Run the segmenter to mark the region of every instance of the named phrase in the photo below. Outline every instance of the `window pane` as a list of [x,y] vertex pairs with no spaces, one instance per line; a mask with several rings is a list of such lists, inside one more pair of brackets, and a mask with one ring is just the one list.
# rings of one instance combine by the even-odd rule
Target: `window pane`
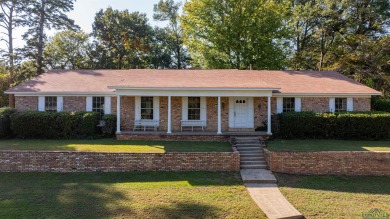
[[100,116],[100,119],[104,114],[104,97],[93,97],[92,106],[92,111],[94,112],[98,112]]
[[56,112],[57,110],[57,97],[49,96],[51,97],[45,97],[45,111],[50,112]]
[[188,97],[188,120],[200,120],[200,97]]
[[152,120],[153,118],[153,97],[141,97],[141,119],[148,119]]
[[335,112],[343,112],[347,110],[347,98],[335,98]]
[[283,112],[288,112],[295,111],[295,98],[283,98]]

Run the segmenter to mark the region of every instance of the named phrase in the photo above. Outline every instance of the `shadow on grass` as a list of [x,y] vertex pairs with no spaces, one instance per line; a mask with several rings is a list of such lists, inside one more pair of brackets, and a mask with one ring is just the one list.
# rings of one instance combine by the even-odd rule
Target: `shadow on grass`
[[386,195],[390,195],[390,177],[361,176],[302,176],[286,174],[275,174],[278,181],[278,185],[281,187],[286,187],[306,189],[315,190],[320,190],[340,192],[357,193],[377,194]]
[[[112,217],[131,218],[147,217],[156,218],[213,218],[218,211],[217,207],[189,201],[177,201],[166,204],[162,203],[144,207],[144,211],[133,207],[139,204],[134,202],[136,192],[125,192],[132,187],[121,183],[178,182],[183,181],[193,186],[219,186],[242,185],[240,178],[238,173],[183,172],[131,172],[129,173],[71,173],[67,174],[53,173],[0,173],[0,218],[108,218]],[[155,194],[144,194],[152,199]],[[152,184],[147,186],[156,186]]]

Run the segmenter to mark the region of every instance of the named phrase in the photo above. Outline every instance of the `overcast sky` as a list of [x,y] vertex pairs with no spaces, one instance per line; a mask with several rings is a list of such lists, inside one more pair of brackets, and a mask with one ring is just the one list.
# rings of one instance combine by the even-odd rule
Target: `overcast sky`
[[[128,9],[130,12],[135,11],[139,11],[148,15],[149,21],[152,26],[165,26],[165,23],[153,21],[153,6],[160,0],[77,0],[74,6],[74,10],[68,14],[70,18],[74,19],[76,24],[80,26],[83,31],[89,33],[92,31],[92,25],[95,15],[100,9],[104,9],[110,6],[114,9],[123,10]],[[25,32],[25,29],[19,28],[14,32],[14,44],[15,48],[19,48],[23,46],[24,42],[20,36]],[[46,31],[48,36],[53,36],[57,31],[55,30]],[[0,48],[5,48],[5,43],[1,41]],[[5,38],[2,34],[0,37]]]

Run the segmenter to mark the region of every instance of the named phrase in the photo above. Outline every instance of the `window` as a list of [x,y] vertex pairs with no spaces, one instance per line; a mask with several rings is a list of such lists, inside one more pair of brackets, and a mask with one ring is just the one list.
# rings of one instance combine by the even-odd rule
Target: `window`
[[146,119],[153,120],[153,97],[141,97],[141,119]]
[[335,98],[335,112],[343,112],[347,111],[347,98]]
[[201,112],[200,105],[200,97],[188,97],[188,120],[200,120],[200,110]]
[[283,98],[283,112],[291,112],[295,111],[295,98]]
[[94,112],[98,112],[100,115],[100,119],[104,114],[104,97],[93,97],[92,104],[92,111]]
[[55,96],[47,96],[49,97],[45,97],[45,111],[50,112],[57,112],[57,97]]

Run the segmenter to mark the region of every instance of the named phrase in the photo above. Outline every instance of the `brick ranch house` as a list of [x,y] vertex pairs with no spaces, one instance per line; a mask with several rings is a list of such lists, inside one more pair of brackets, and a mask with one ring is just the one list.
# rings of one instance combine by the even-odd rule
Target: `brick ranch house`
[[371,111],[370,97],[381,93],[335,72],[315,71],[284,71],[224,70],[149,70],[134,69],[130,70],[54,70],[43,74],[34,79],[8,90],[4,93],[16,95],[16,110],[61,111],[97,111],[103,114],[117,114],[117,139],[126,139],[153,138],[192,139],[214,139],[234,133],[257,134],[255,128],[267,123],[266,132],[261,133],[271,135],[271,119],[272,114],[290,111],[307,111],[324,112],[347,111]]

